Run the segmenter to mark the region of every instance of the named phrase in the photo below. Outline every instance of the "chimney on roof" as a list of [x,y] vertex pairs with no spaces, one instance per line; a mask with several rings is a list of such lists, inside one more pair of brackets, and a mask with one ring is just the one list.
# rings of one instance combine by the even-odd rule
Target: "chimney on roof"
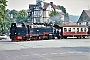
[[51,5],[53,5],[53,2],[50,2]]
[[89,4],[88,6],[88,10],[90,10]]

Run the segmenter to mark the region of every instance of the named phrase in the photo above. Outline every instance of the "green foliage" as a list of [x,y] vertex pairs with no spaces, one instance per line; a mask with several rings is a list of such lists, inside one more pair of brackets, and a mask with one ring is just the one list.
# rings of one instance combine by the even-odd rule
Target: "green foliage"
[[6,16],[5,20],[6,18],[6,23],[5,23],[8,30],[10,29],[10,26],[12,22],[12,20],[9,15],[8,10],[7,11]]
[[9,13],[11,21],[12,22],[17,22],[15,23],[23,22],[27,22],[28,20],[28,12],[27,14],[26,10],[16,11],[18,10],[11,10]]
[[[18,15],[18,11],[17,11],[13,9],[14,10],[9,11],[11,12],[9,13],[11,18],[16,19]],[[12,15],[12,16],[11,17],[11,15]]]
[[63,10],[61,11],[64,12],[65,15],[68,16],[70,15],[66,12],[66,8],[63,7],[65,6],[61,6],[59,5],[57,6],[61,9],[59,10]]
[[67,21],[69,21],[69,15],[66,11],[66,8],[63,6],[58,5],[58,6],[62,11],[63,13],[64,11],[65,16]]
[[58,6],[66,15],[66,8],[63,7],[65,6],[62,6],[58,5]]
[[49,15],[50,16],[52,17],[60,13],[57,12],[52,10]]
[[6,11],[6,5],[7,7],[6,2],[8,1],[4,0],[0,0],[0,33],[4,33],[6,29],[6,24],[5,26],[6,20],[5,22],[6,15],[5,17]]
[[27,22],[28,20],[28,13],[24,10],[20,10],[22,11],[19,11],[17,19],[17,23],[20,22]]
[[[9,31],[11,24],[11,23],[16,22],[16,23],[23,22],[28,22],[29,21],[27,12],[25,11],[27,10],[16,11],[18,10],[11,10],[7,9],[6,14],[5,12],[4,16],[1,16],[0,14],[0,33],[7,33]],[[1,19],[1,17],[2,17],[2,18]]]
[[16,23],[21,22],[28,22],[29,21],[27,12],[24,10],[19,11],[15,10],[11,10],[11,12],[8,8],[6,11],[6,6],[7,6],[6,2],[8,1],[5,0],[0,0],[0,33],[4,33],[8,32],[8,31],[10,28],[11,23],[16,22]]

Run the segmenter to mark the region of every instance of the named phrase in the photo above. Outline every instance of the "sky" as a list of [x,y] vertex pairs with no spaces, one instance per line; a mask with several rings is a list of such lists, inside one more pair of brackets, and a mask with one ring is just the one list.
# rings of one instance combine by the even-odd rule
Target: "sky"
[[[69,13],[71,15],[76,15],[80,16],[83,10],[87,10],[90,9],[90,0],[45,0],[45,2],[52,2],[57,5],[64,6],[66,9],[67,13]],[[29,9],[29,4],[36,4],[36,0],[6,0],[8,1],[7,4],[7,9],[11,9],[10,10],[14,9],[19,11],[20,10],[25,9]]]

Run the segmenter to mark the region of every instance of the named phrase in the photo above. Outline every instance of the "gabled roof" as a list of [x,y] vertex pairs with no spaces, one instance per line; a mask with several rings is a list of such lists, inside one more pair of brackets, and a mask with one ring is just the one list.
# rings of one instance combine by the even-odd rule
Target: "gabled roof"
[[[86,21],[86,20],[83,20],[83,18],[85,18],[85,15],[87,15],[88,18],[89,18],[90,21],[90,10],[83,10],[82,14],[81,15],[78,21],[77,21],[78,24],[79,22],[83,21],[83,22]],[[88,20],[87,20],[88,21]]]
[[[50,4],[52,7],[53,9],[57,9],[60,10],[60,8],[54,4],[53,3],[52,1],[52,5],[50,1],[50,3],[44,2],[44,4],[43,9],[47,9]],[[38,5],[33,4],[29,4],[29,8],[37,6]]]
[[[48,6],[51,5],[54,9],[57,9],[60,10],[60,8],[54,4],[53,4],[53,2],[50,2],[50,3],[44,2],[44,6],[43,7],[44,9],[47,9]],[[52,4],[51,4],[52,3]]]
[[33,7],[38,7],[44,10],[46,10],[51,4],[51,6],[54,10],[58,11],[59,13],[60,14],[65,14],[63,12],[59,12],[60,11],[62,10],[56,5],[52,3],[54,2],[46,3],[48,2],[42,2],[44,3],[43,6],[44,7],[41,7],[37,4],[29,4],[29,9],[33,9]]
[[49,5],[49,3],[45,2],[44,1],[44,5],[43,8],[46,9],[47,9],[47,8]]
[[84,10],[84,13],[85,11],[89,18],[90,16],[90,10]]
[[60,10],[61,9],[57,6],[53,4],[52,7],[53,5],[54,9],[56,9]]

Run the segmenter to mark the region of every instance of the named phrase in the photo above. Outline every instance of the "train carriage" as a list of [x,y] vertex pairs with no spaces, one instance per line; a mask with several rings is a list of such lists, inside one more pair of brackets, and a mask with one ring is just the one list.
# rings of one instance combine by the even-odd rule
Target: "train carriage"
[[84,37],[88,36],[88,26],[80,26],[74,25],[76,26],[69,26],[71,25],[67,26],[60,26],[56,25],[58,26],[54,26],[57,30],[58,28],[61,29],[61,32],[59,33],[61,38],[73,37],[82,38],[86,38]]

